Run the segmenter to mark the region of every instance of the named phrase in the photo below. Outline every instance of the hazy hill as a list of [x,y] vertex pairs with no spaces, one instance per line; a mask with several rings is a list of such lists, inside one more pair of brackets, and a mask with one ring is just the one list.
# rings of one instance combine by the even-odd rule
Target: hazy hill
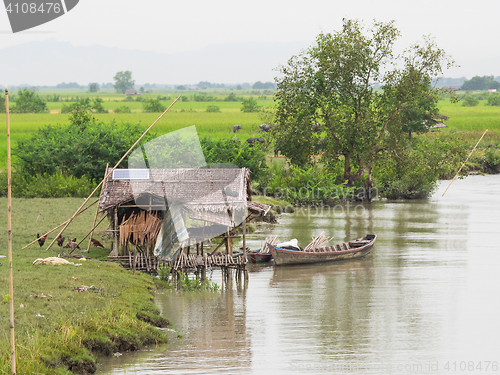
[[61,82],[75,82],[85,85],[91,82],[110,82],[117,71],[130,70],[136,82],[152,82],[177,84],[181,83],[205,81],[231,83],[264,81],[272,81],[277,74],[274,70],[279,64],[285,64],[292,55],[297,54],[311,42],[275,43],[233,43],[212,45],[198,50],[169,55],[149,51],[131,50],[96,45],[88,46],[75,46],[68,42],[58,42],[54,38],[43,41],[30,42],[0,49],[0,82],[11,85],[26,83],[30,85],[55,85]]

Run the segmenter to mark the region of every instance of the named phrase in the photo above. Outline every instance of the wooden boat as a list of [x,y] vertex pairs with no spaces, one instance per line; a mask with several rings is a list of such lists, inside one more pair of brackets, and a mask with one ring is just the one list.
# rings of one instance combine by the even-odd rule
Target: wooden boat
[[247,258],[249,262],[254,263],[263,263],[271,261],[273,258],[271,253],[265,253],[258,251],[252,251],[247,254]]
[[269,246],[276,265],[298,264],[326,262],[350,259],[363,257],[370,253],[377,236],[374,234],[367,234],[366,236],[355,240],[331,246],[310,249],[309,251],[286,249],[271,245]]

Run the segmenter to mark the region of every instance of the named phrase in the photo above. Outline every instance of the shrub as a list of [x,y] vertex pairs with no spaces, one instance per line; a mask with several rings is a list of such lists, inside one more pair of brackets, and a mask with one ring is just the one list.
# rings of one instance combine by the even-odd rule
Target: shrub
[[479,102],[473,95],[468,95],[463,99],[462,106],[468,106],[470,107],[477,106]]
[[500,106],[500,93],[493,93],[488,96],[487,106]]
[[131,109],[127,106],[121,106],[114,110],[115,113],[131,113]]
[[90,112],[105,113],[109,112],[104,108],[103,103],[103,99],[98,97],[94,99],[87,97],[85,98],[79,99],[74,103],[68,105],[64,104],[63,105],[60,113],[70,113],[76,110],[81,110],[79,109],[85,110]]
[[397,152],[397,156],[390,155],[380,160],[374,169],[374,178],[376,182],[376,187],[382,196],[391,199],[410,199],[425,198],[431,195],[435,189],[437,180],[451,178],[464,160],[468,149],[466,142],[459,139],[444,141],[436,137],[421,136],[415,139],[414,143],[408,145]]
[[[15,198],[32,198],[36,197],[43,198],[82,197],[87,197],[92,192],[96,185],[89,178],[85,177],[77,178],[59,171],[53,175],[43,174],[32,176],[17,172],[12,173],[12,193]],[[7,196],[7,174],[4,172],[0,172],[0,196]]]
[[266,163],[264,151],[260,145],[254,145],[253,147],[249,147],[247,143],[241,144],[238,138],[234,138],[227,140],[213,140],[209,138],[200,139],[201,146],[203,150],[206,161],[209,166],[216,167],[216,164],[223,163],[233,164],[241,168],[245,167],[251,170],[253,180],[257,181],[262,178],[265,178],[268,167]]
[[295,166],[284,167],[274,163],[271,168],[271,176],[265,185],[261,184],[261,192],[265,195],[270,195],[278,199],[284,200],[294,204],[303,205],[315,205],[334,204],[349,197],[353,197],[356,187],[347,187],[346,183],[339,182],[339,174],[325,170],[317,164],[304,168]]
[[[69,117],[71,124],[64,126],[47,126],[39,128],[30,139],[18,142],[18,146],[14,149],[13,154],[17,156],[16,169],[22,171],[29,176],[46,175],[50,176],[60,172],[66,175],[71,175],[81,179],[84,175],[91,180],[100,181],[103,177],[106,163],[113,165],[119,160],[143,132],[143,128],[138,125],[125,124],[118,126],[114,121],[108,124],[97,122],[85,109],[77,108]],[[145,137],[144,142],[153,138],[154,134],[149,134]]]
[[161,102],[159,100],[152,98],[146,99],[143,103],[144,112],[154,113],[155,112],[160,112],[160,113],[165,111],[167,107]]
[[241,111],[244,112],[257,112],[259,111],[259,107],[256,100],[254,98],[250,97],[251,98],[245,99],[242,102],[243,109],[242,107]]
[[492,147],[490,147],[485,151],[484,158],[485,162],[487,166],[495,168],[495,167],[500,166],[500,150],[497,149]]
[[209,105],[208,107],[207,105],[206,112],[220,112],[220,108],[217,106],[213,105]]
[[32,91],[25,89],[20,89],[16,98],[15,106],[12,110],[19,113],[38,113],[45,112],[48,110],[46,102],[36,93]]
[[224,100],[224,101],[229,102],[235,102],[243,100],[243,98],[240,98],[235,95],[235,93],[230,93]]

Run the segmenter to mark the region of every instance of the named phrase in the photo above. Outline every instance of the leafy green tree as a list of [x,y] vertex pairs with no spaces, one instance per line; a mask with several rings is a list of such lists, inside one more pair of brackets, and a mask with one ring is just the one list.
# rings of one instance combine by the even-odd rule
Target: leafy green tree
[[36,92],[25,89],[19,89],[16,99],[14,110],[15,112],[24,113],[40,113],[45,112],[48,110],[46,102],[39,96]]
[[150,98],[143,102],[144,113],[145,112],[153,112],[151,113],[158,112],[163,112],[166,110],[166,106],[161,102],[157,99],[153,98]]
[[[30,176],[45,175],[54,175],[59,172],[79,178],[86,177],[100,182],[107,162],[114,165],[140,136],[144,130],[141,126],[128,124],[118,125],[114,122],[107,124],[99,122],[84,108],[76,108],[69,117],[71,124],[62,126],[47,126],[39,128],[30,139],[19,142],[13,153],[17,156],[16,169]],[[155,135],[148,135],[146,140],[152,139]],[[123,165],[127,165],[125,160]]]
[[100,88],[98,83],[90,83],[89,86],[89,91],[92,93],[96,93],[98,92]]
[[[306,165],[310,163],[316,147],[322,140],[324,152],[322,158],[327,165],[344,164],[344,179],[351,184],[363,178],[370,200],[370,190],[374,185],[372,175],[375,161],[383,153],[398,147],[404,134],[402,112],[409,107],[420,108],[418,103],[432,91],[429,87],[432,79],[442,74],[442,64],[451,65],[443,50],[437,47],[432,40],[425,38],[422,44],[411,45],[399,59],[394,56],[393,47],[400,34],[393,22],[374,22],[365,36],[363,28],[358,21],[344,19],[342,31],[331,33],[319,34],[314,45],[299,55],[291,58],[286,66],[281,67],[282,76],[276,79],[278,84],[276,118],[273,134],[278,149],[296,165]],[[312,125],[317,122],[321,124],[322,133],[314,132]],[[375,82],[380,85],[381,91],[374,88]]]
[[[500,93],[493,93],[488,96],[488,98],[487,105],[492,106],[500,106]],[[1,102],[0,104],[0,111],[1,109]]]
[[113,78],[115,82],[114,87],[118,93],[124,93],[128,89],[133,89],[135,82],[136,81],[132,80],[132,75],[131,71],[126,70],[128,71],[123,71],[117,72]]
[[243,107],[241,109],[242,112],[258,112],[260,107],[259,107],[257,102],[253,97],[249,97],[251,98],[243,99],[242,104]]
[[422,133],[428,131],[429,127],[432,123],[433,117],[439,115],[438,102],[438,96],[436,92],[431,89],[430,85],[426,88],[427,94],[422,96],[422,98],[416,102],[410,104],[401,112],[400,117],[402,125],[402,131],[408,133],[409,139],[412,140],[412,133]]
[[6,111],[5,97],[2,95],[0,95],[0,113],[5,113]]

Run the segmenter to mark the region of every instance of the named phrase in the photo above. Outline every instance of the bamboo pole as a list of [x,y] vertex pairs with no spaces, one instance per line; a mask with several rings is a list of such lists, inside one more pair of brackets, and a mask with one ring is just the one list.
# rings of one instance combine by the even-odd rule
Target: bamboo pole
[[475,150],[478,145],[485,135],[487,133],[488,129],[486,129],[481,137],[468,156],[466,160],[465,160],[460,168],[442,195],[443,198],[445,194],[451,185],[457,177],[460,172],[472,154]]
[[[41,236],[42,237],[49,234],[66,224],[69,220],[66,221],[54,228],[48,232]],[[78,215],[82,214],[84,212],[98,202],[99,201],[96,201],[92,203],[87,207],[79,212]],[[38,238],[34,240],[27,245],[20,249],[23,250],[38,241]]]
[[[87,254],[89,251],[91,242],[93,237],[93,233],[95,228],[95,223],[96,225],[97,218],[99,211],[99,206],[98,204],[96,211],[93,224],[93,228],[90,234],[90,236],[87,249]],[[105,177],[108,169],[109,163],[107,163],[105,171]],[[100,201],[102,193],[102,188],[101,191],[98,202],[99,201]]]
[[[84,202],[77,210],[73,216],[69,219],[67,224],[64,227],[59,233],[57,237],[62,234],[67,227],[68,227],[72,220],[98,189],[106,180],[109,175],[114,171],[127,156],[136,146],[142,139],[152,128],[170,109],[180,98],[181,96],[180,94],[172,103],[139,138],[130,148],[117,163],[112,170],[106,173],[105,177],[98,185]],[[50,244],[47,249],[48,250],[55,243],[55,238]]]
[[6,122],[7,120],[7,148],[8,170],[8,247],[9,269],[9,290],[10,312],[10,322],[11,344],[12,375],[16,375],[16,361],[15,342],[14,319],[13,277],[12,256],[12,189],[11,166],[11,153],[10,130],[9,103],[8,89],[5,86]]

